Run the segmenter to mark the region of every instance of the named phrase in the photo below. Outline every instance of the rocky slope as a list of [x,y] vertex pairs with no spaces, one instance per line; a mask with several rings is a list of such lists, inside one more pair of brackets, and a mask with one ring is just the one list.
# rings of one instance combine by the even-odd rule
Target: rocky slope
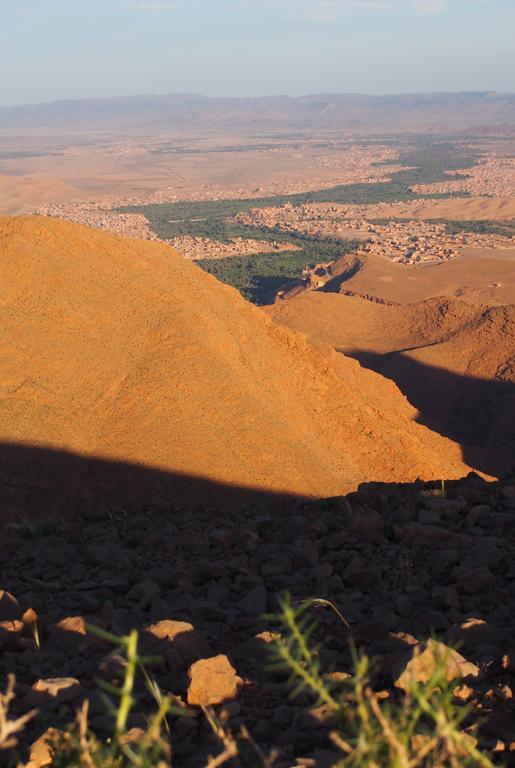
[[[474,475],[447,485],[445,496],[432,485],[367,485],[346,498],[306,503],[301,507],[284,504],[279,510],[257,505],[250,516],[245,509],[158,506],[131,516],[120,514],[103,521],[69,522],[41,537],[23,526],[3,536],[1,549],[0,632],[1,673],[14,672],[18,681],[12,717],[37,704],[41,713],[22,734],[22,755],[32,757],[31,768],[50,764],[51,754],[43,743],[49,726],[68,729],[78,706],[89,700],[91,728],[102,738],[111,732],[112,722],[98,689],[98,678],[119,686],[126,666],[114,648],[86,630],[86,622],[117,634],[139,629],[141,651],[158,657],[151,671],[162,692],[194,707],[194,718],[172,717],[173,766],[205,767],[208,756],[222,751],[197,705],[212,702],[217,718],[235,734],[245,724],[264,755],[275,755],[266,766],[327,768],[338,764],[338,755],[328,736],[335,719],[306,692],[293,698],[284,674],[269,669],[271,647],[279,629],[264,613],[278,611],[279,597],[289,590],[295,600],[328,598],[351,626],[347,629],[329,607],[311,609],[320,624],[313,640],[323,644],[319,659],[334,681],[343,681],[352,668],[351,642],[376,660],[373,687],[394,704],[402,702],[399,693],[406,675],[424,675],[412,659],[415,649],[431,648],[431,636],[448,646],[461,642],[455,697],[457,706],[467,700],[480,723],[480,747],[503,759],[503,765],[515,766],[514,686],[515,588],[515,481],[489,484]],[[128,726],[144,727],[144,715],[154,704],[141,676],[136,687],[137,709]]]
[[[38,217],[0,218],[2,363],[0,413],[3,466],[2,489],[3,515],[47,507],[56,512],[111,501],[119,504],[161,495],[174,500],[248,494],[253,491],[322,497],[348,491],[364,480],[410,480],[461,476],[466,469],[458,446],[415,423],[416,413],[392,382],[362,369],[356,361],[336,354],[336,363],[317,353],[300,335],[277,326],[269,317],[163,244],[127,240],[78,225]],[[29,455],[14,445],[39,447]],[[93,456],[111,461],[94,463]],[[154,474],[137,469],[155,468]]]

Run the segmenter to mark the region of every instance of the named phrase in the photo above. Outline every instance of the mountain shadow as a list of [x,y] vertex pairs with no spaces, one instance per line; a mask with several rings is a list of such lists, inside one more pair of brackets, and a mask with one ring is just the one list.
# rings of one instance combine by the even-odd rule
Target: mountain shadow
[[407,349],[382,354],[357,350],[345,350],[346,355],[355,359],[364,367],[374,371],[394,381],[409,401],[419,412],[418,422],[459,444],[462,448],[464,461],[471,466],[493,476],[503,476],[515,466],[515,383],[496,379],[490,380],[454,373],[441,368],[424,364],[408,356]]
[[18,519],[23,516],[48,517],[101,516],[112,510],[137,511],[153,505],[166,505],[171,508],[183,505],[212,505],[243,506],[248,502],[262,502],[271,507],[279,507],[285,504],[298,502],[303,497],[285,493],[276,493],[257,488],[226,484],[212,480],[130,463],[85,456],[62,450],[0,442],[0,522]]

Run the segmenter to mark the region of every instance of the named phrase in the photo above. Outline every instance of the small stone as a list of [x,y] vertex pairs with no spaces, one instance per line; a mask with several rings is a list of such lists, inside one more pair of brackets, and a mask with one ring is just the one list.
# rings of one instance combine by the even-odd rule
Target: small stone
[[54,708],[64,703],[74,700],[84,692],[77,678],[64,678],[57,678],[41,679],[36,682],[26,696],[26,702],[32,706]]
[[359,539],[369,541],[380,544],[385,542],[383,517],[373,508],[366,507],[356,513],[349,527],[349,533]]
[[208,531],[208,536],[209,540],[213,545],[226,548],[230,548],[234,543],[234,538],[233,534],[229,530],[221,528],[215,528]]
[[59,738],[60,732],[54,728],[48,728],[31,746],[28,761],[23,768],[45,768],[45,766],[52,766],[54,762],[55,754],[52,744]]
[[229,660],[225,655],[219,655],[214,657],[202,659],[194,663],[189,670],[189,682],[187,694],[188,705],[209,706],[216,705],[235,698],[243,684]]
[[239,601],[238,606],[246,616],[258,616],[266,612],[267,594],[265,589],[261,584],[250,591]]
[[394,597],[394,604],[395,610],[400,616],[405,617],[412,613],[413,609],[413,601],[408,595],[396,594]]
[[333,573],[333,566],[327,562],[323,562],[316,566],[313,570],[313,576],[318,579],[328,579]]
[[366,565],[359,556],[356,556],[347,566],[342,574],[343,581],[351,585],[362,586],[362,587],[370,585],[374,579],[374,572],[370,565]]
[[273,718],[273,723],[282,727],[289,727],[291,724],[296,713],[296,708],[287,705],[278,706],[274,711]]
[[210,576],[214,579],[221,579],[225,575],[226,569],[225,563],[215,562],[210,564],[208,569]]
[[77,649],[84,641],[87,632],[85,619],[81,616],[74,616],[65,618],[58,622],[50,632],[48,639],[48,644],[59,649],[68,650]]
[[347,541],[349,537],[348,533],[345,531],[339,531],[329,536],[326,541],[326,545],[327,549],[332,550],[337,550],[341,548]]
[[22,618],[23,623],[29,625],[35,624],[38,620],[38,617],[35,611],[31,607],[23,613]]
[[507,701],[513,699],[513,692],[510,686],[506,685],[503,685],[495,689],[494,694],[499,701]]
[[463,566],[476,568],[481,567],[495,567],[504,557],[503,553],[498,546],[496,540],[490,540],[486,539],[476,544],[466,555],[462,562]]
[[23,632],[25,626],[23,622],[18,620],[8,620],[4,621],[0,621],[0,639],[10,638],[14,638],[19,635]]
[[264,664],[271,660],[271,653],[273,652],[274,644],[280,637],[279,633],[274,633],[265,631],[243,642],[235,648],[231,655],[238,659]]
[[161,590],[159,586],[154,582],[149,580],[145,580],[133,586],[129,591],[126,596],[128,600],[135,600],[138,604],[138,608],[143,610],[150,605],[154,598],[159,597]]
[[154,568],[148,571],[147,575],[150,580],[161,587],[170,587],[176,583],[177,577],[177,569],[170,567],[162,567],[160,568]]
[[440,514],[438,510],[433,508],[419,510],[418,518],[418,522],[424,525],[436,525],[440,524],[441,520]]
[[423,646],[419,645],[414,647],[414,651],[400,661],[394,670],[393,677],[395,686],[406,691],[410,688],[410,683],[414,681],[422,683],[427,683],[440,664],[443,665],[443,670],[448,681],[469,676],[475,677],[479,675],[479,669],[476,665],[469,662],[460,654],[440,642],[430,639]]
[[440,611],[430,608],[426,608],[419,611],[415,619],[415,629],[419,635],[430,635],[436,632],[448,629],[450,624],[445,614]]
[[453,570],[452,574],[452,578],[456,580],[458,586],[467,594],[475,594],[482,591],[494,582],[494,577],[488,567],[483,566],[475,568],[463,567],[458,567]]
[[186,659],[191,661],[207,656],[212,652],[209,644],[202,634],[195,629],[192,624],[186,622],[170,620],[162,620],[152,625],[145,630],[145,637],[144,642],[151,648],[155,648],[159,652],[168,650],[163,646],[168,643]]
[[429,509],[436,510],[448,516],[454,517],[466,508],[466,504],[465,500],[458,500],[448,499],[442,496],[436,496],[424,502]]
[[127,661],[123,656],[116,654],[112,654],[102,658],[97,667],[96,674],[100,678],[110,682],[122,680],[124,676],[127,665]]
[[21,615],[22,613],[17,600],[12,594],[4,590],[0,590],[0,622],[17,620],[21,619]]
[[84,548],[83,553],[84,557],[86,561],[102,565],[109,562],[108,556],[109,552],[107,547],[101,544],[90,544]]
[[459,552],[455,549],[442,549],[432,552],[430,566],[432,577],[438,578],[448,575],[459,559]]
[[499,642],[499,632],[494,627],[484,620],[476,618],[469,618],[457,627],[453,627],[445,634],[445,641],[452,645],[458,645],[468,651],[472,652],[482,645],[489,644],[487,645],[497,646]]
[[479,524],[483,521],[488,518],[491,512],[491,506],[484,504],[480,504],[473,506],[466,516],[466,521],[470,526],[474,526]]
[[453,696],[457,699],[461,701],[468,701],[472,696],[474,692],[472,688],[465,684],[461,684],[456,686],[453,690]]

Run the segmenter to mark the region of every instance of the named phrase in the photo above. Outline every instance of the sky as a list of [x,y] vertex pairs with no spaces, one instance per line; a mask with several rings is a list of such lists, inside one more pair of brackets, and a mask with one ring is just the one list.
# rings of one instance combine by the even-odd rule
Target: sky
[[0,0],[0,105],[36,103],[60,99],[187,92],[215,96],[303,95],[320,92],[373,94],[477,90],[515,91],[515,0]]

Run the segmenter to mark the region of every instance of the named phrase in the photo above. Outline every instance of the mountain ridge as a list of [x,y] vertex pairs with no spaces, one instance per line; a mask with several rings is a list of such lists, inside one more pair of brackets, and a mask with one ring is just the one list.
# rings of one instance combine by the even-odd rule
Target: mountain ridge
[[[0,128],[69,125],[83,121],[115,127],[136,128],[161,125],[177,129],[193,126],[198,129],[262,129],[265,124],[268,133],[282,127],[286,130],[321,129],[339,128],[371,130],[379,127],[399,130],[434,129],[447,131],[475,127],[480,131],[498,126],[503,132],[515,118],[515,94],[487,91],[455,92],[445,92],[381,95],[323,93],[292,97],[286,95],[255,97],[211,97],[195,94],[143,95],[80,99],[65,99],[37,104],[0,107]],[[395,124],[400,120],[404,121],[401,126]]]
[[419,413],[419,422],[468,447],[464,456],[487,473],[502,474],[512,469],[515,441],[510,425],[515,404],[515,305],[489,305],[474,298],[441,296],[405,304],[383,304],[358,296],[312,291],[276,304],[267,310],[277,322],[306,334],[313,344],[323,350],[337,350],[358,360],[366,368],[377,372],[395,382]]
[[[315,497],[338,495],[366,480],[408,480],[463,476],[468,470],[459,446],[416,424],[416,412],[392,382],[362,368],[357,361],[337,354],[337,363],[314,350],[302,335],[276,325],[265,313],[163,244],[124,239],[76,224],[38,217],[0,218],[0,242],[3,251],[0,342],[4,350],[0,441],[40,447],[135,464],[249,489]],[[22,466],[16,482],[30,494],[30,482]],[[102,496],[105,479],[95,478],[93,492]],[[66,488],[66,477],[52,480]]]

